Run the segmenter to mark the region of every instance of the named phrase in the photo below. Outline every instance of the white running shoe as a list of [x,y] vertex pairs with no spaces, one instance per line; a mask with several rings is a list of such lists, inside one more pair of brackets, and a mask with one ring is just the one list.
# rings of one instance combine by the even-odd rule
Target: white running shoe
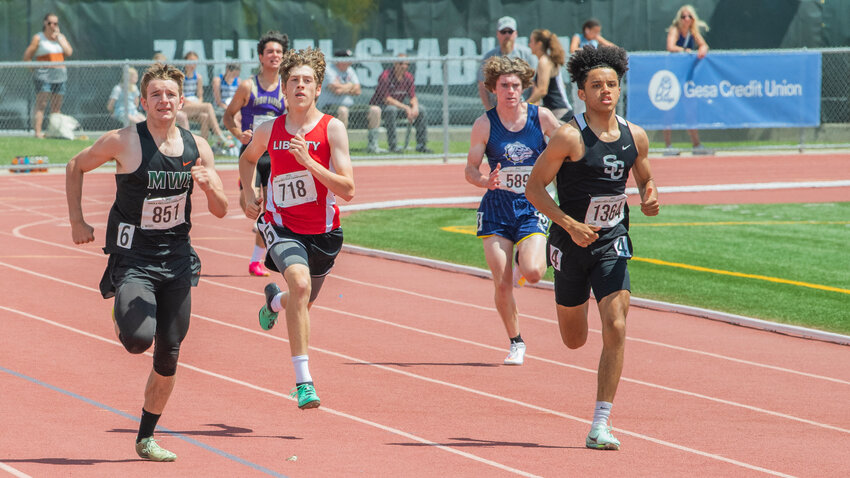
[[522,365],[524,361],[524,357],[526,350],[526,344],[522,342],[511,343],[509,354],[504,361],[504,365]]
[[620,441],[611,434],[611,427],[606,424],[600,425],[592,426],[590,431],[586,438],[586,448],[604,450],[620,450]]

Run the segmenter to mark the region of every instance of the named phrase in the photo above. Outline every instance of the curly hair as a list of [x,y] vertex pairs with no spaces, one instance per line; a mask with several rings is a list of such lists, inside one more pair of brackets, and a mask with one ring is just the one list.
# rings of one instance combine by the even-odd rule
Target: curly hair
[[266,45],[269,42],[275,42],[281,44],[284,52],[286,52],[289,48],[289,42],[288,35],[284,33],[279,32],[270,30],[264,35],[260,38],[257,44],[257,51],[260,56],[262,56]]
[[604,67],[613,69],[616,73],[619,80],[622,80],[623,76],[628,69],[628,56],[626,51],[622,48],[614,46],[599,46],[597,49],[590,45],[586,45],[581,49],[576,51],[571,57],[567,64],[567,69],[570,75],[572,81],[576,83],[579,89],[583,89],[588,75],[591,70]]
[[172,65],[157,62],[146,70],[142,78],[141,85],[141,95],[145,98],[147,98],[147,87],[150,82],[155,79],[164,80],[174,80],[178,85],[178,90],[181,97],[183,93],[184,72]]
[[279,72],[282,78],[283,84],[287,83],[291,70],[296,67],[304,65],[310,66],[313,69],[316,82],[321,85],[323,81],[326,68],[326,64],[323,53],[320,50],[309,47],[301,50],[288,50],[284,53],[280,67]]
[[484,84],[489,91],[494,91],[499,77],[503,75],[507,75],[514,74],[521,80],[522,88],[525,89],[531,86],[533,77],[535,72],[525,60],[519,58],[503,56],[492,56],[486,60],[482,68],[484,76]]

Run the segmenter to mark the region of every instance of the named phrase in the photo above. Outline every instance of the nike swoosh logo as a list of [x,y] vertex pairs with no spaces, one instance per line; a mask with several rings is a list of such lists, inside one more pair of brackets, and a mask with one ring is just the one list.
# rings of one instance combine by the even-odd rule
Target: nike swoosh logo
[[183,166],[186,166],[194,162],[194,160],[190,160],[189,162],[182,162]]
[[631,144],[623,146],[622,145],[622,150],[624,150],[628,149],[631,145]]

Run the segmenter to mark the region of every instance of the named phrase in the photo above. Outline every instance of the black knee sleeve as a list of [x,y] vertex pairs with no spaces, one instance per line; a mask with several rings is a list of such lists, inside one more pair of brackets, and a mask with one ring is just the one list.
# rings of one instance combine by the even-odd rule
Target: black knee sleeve
[[175,375],[179,356],[179,345],[171,346],[164,346],[160,347],[158,343],[154,350],[153,359],[153,368],[155,372],[162,376],[169,377]]

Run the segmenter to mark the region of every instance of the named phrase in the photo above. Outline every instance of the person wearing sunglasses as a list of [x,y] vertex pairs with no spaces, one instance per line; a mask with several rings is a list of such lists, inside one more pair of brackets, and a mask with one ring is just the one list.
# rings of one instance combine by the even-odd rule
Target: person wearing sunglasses
[[[36,101],[33,116],[33,128],[36,137],[43,138],[42,125],[46,108],[50,102],[51,113],[59,113],[65,92],[65,83],[67,79],[67,69],[63,66],[53,66],[34,69],[34,81],[36,92]],[[60,32],[58,17],[53,13],[48,13],[43,20],[43,31],[34,35],[23,56],[23,61],[31,61],[34,57],[35,61],[54,62],[62,62],[65,58],[72,55],[73,50],[64,34]]]
[[[497,56],[504,56],[520,58],[527,62],[535,71],[537,67],[537,57],[533,55],[530,49],[526,46],[517,43],[518,32],[517,31],[517,22],[513,17],[507,16],[503,16],[497,20],[497,36],[498,46],[487,52],[483,57],[478,73],[478,92],[485,110],[493,108],[496,104],[496,96],[485,86],[484,79],[483,66],[490,57]],[[523,96],[527,97],[529,92],[525,91]]]
[[[709,32],[708,24],[698,18],[693,5],[684,5],[679,9],[668,30],[667,43],[667,51],[690,53],[696,50],[698,59],[703,59],[706,55],[709,48],[700,31],[700,27]],[[697,130],[689,128],[688,132],[693,146],[693,155],[705,155],[714,153],[701,144]],[[664,130],[665,150],[664,155],[675,156],[679,154],[678,150],[672,148],[672,130]]]

